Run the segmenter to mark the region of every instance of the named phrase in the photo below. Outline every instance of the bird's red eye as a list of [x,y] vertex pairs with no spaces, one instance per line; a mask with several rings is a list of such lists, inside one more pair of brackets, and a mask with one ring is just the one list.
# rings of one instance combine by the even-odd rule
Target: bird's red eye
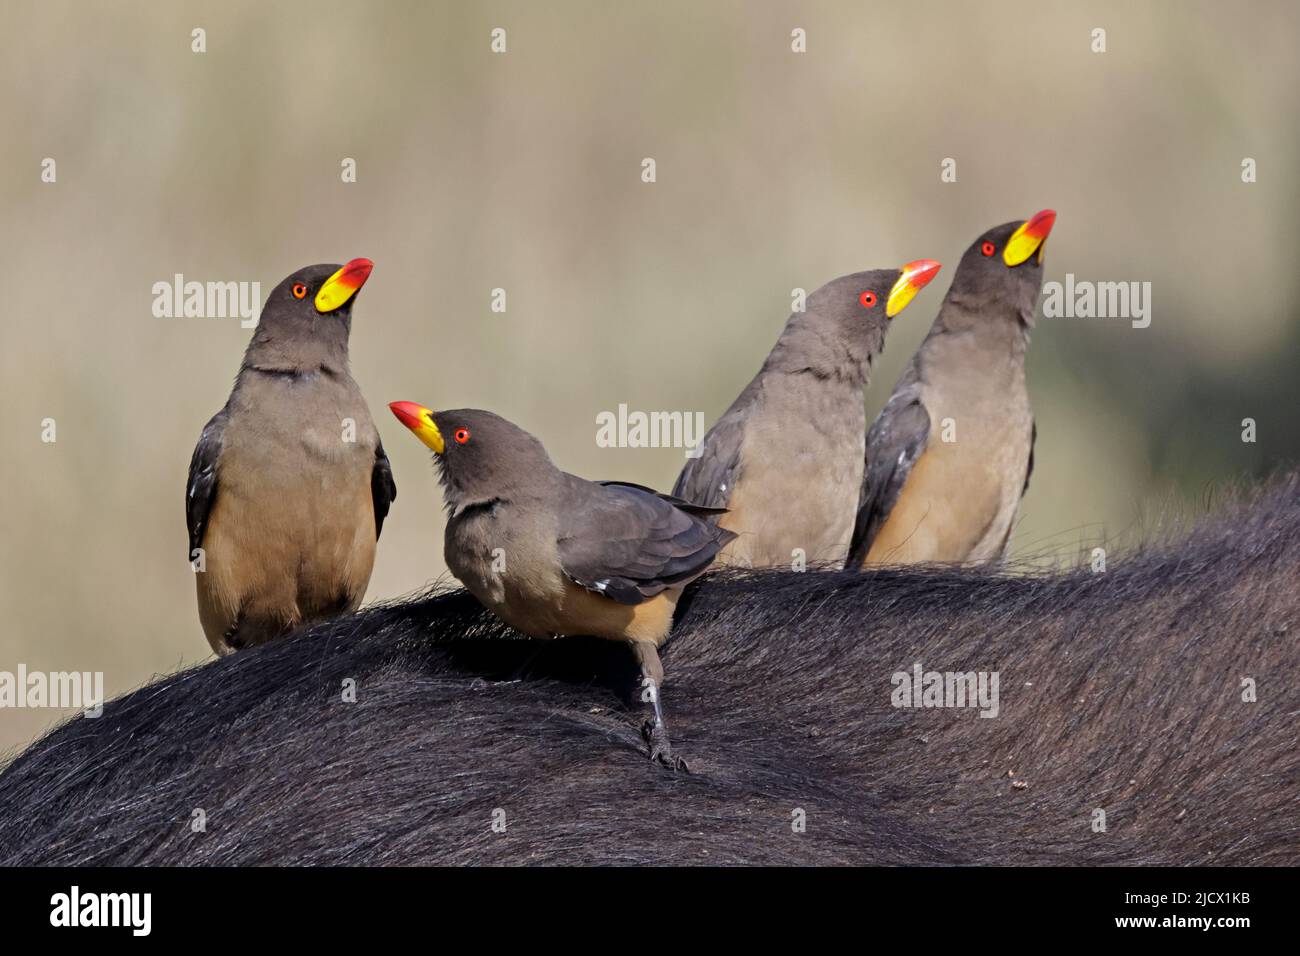
[[471,436],[469,429],[462,427],[456,430],[454,434],[455,441],[460,444],[467,444]]
[[869,290],[861,293],[859,299],[861,305],[866,308],[871,308],[875,306],[877,302],[877,294]]
[[985,241],[982,245],[981,250],[983,255],[987,257],[993,256],[996,250],[994,244],[989,241]]
[[292,293],[295,298],[300,299],[304,298],[307,292],[307,287],[301,283],[295,283],[292,287]]

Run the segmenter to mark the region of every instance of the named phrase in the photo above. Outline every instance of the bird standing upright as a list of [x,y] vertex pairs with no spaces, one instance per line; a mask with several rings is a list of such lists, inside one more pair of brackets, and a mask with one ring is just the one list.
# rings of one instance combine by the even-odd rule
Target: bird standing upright
[[435,412],[411,402],[393,402],[390,409],[435,455],[448,515],[444,551],[447,568],[490,610],[518,631],[535,638],[586,635],[629,642],[640,666],[643,684],[654,707],[654,721],[644,729],[652,758],[676,768],[659,703],[663,672],[657,649],[668,635],[680,589],[705,571],[731,536],[702,518],[717,513],[637,485],[618,482],[591,482],[557,469],[536,437],[489,411],[470,409]]
[[805,311],[793,313],[759,372],[705,436],[698,456],[687,461],[674,486],[673,495],[705,505],[729,509],[718,523],[739,535],[722,557],[723,562],[752,567],[791,565],[801,554],[805,562],[841,564],[848,553],[861,483],[866,422],[863,397],[873,357],[882,350],[888,324],[939,271],[940,262],[919,259],[899,269],[860,272],[835,279],[808,295]]
[[1025,221],[1015,221],[990,229],[965,251],[933,326],[871,428],[867,441],[865,473],[849,563],[854,567],[935,562],[980,563],[1002,558],[1032,469],[1036,431],[1026,388],[1024,362],[1042,279],[1043,247],[1057,215],[1044,209]]
[[354,259],[342,266],[321,264],[300,269],[280,283],[268,297],[226,405],[206,424],[192,457],[187,485],[186,516],[201,624],[214,651],[220,655],[273,639],[302,623],[355,609],[362,599],[371,574],[379,534],[396,492],[390,466],[365,402],[347,367],[352,304],[374,265],[367,259]]

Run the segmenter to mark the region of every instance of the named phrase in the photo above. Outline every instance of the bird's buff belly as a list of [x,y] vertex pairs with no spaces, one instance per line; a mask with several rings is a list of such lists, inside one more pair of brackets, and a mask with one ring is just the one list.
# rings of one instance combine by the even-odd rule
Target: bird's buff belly
[[[781,476],[779,481],[768,480],[761,492],[745,484],[739,485],[729,504],[729,512],[720,519],[721,526],[738,534],[724,552],[720,563],[746,567],[790,567],[794,565],[842,564],[846,557],[853,530],[855,496],[849,493],[850,482],[823,483],[816,494],[808,494],[808,482],[799,482],[799,476]],[[755,506],[756,497],[763,502],[781,503]]]
[[738,535],[725,549],[719,563],[751,567],[804,567],[814,565],[841,566],[848,554],[862,480],[865,442],[865,415],[835,416],[835,406],[850,399],[861,405],[861,393],[851,393],[849,399],[837,392],[826,400],[829,407],[799,407],[797,414],[823,426],[801,429],[794,436],[782,423],[796,413],[786,405],[784,417],[775,410],[754,419],[742,449],[744,466],[727,503],[729,512],[721,517],[719,524]]
[[668,636],[679,591],[670,589],[637,605],[624,605],[593,593],[565,578],[548,580],[545,584],[513,581],[505,573],[491,577],[466,575],[460,579],[484,605],[511,627],[531,637],[545,639],[563,636],[585,635],[614,640],[661,644]]
[[986,453],[988,448],[1003,448],[1012,444],[1010,438],[971,439],[964,444],[946,444],[933,434],[929,446],[906,480],[897,502],[873,543],[866,561],[868,565],[931,563],[980,563],[998,558],[1017,510],[1024,474],[1023,465],[1018,471]]
[[233,626],[289,627],[320,615],[349,611],[359,605],[370,576],[375,554],[374,517],[368,479],[304,481],[300,479],[291,490],[260,489],[255,493],[241,493],[243,489],[223,487],[214,505],[203,543],[205,570],[197,575],[201,616],[211,639],[210,620],[224,631]]

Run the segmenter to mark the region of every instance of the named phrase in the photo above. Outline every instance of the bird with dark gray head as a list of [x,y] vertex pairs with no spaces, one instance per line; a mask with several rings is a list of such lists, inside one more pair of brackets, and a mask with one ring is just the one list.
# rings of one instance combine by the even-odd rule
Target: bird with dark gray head
[[435,412],[412,402],[393,402],[390,410],[434,453],[448,515],[444,551],[447,567],[481,603],[516,630],[533,638],[584,635],[629,642],[640,667],[645,699],[653,704],[654,718],[644,729],[652,758],[674,768],[685,766],[672,754],[660,702],[663,673],[657,650],[668,636],[680,589],[705,571],[732,535],[704,519],[718,513],[638,485],[612,481],[592,482],[559,470],[536,437],[490,411],[468,409]]
[[298,269],[270,292],[226,405],[206,424],[192,457],[187,484],[186,513],[191,561],[195,571],[200,621],[213,650],[222,655],[275,638],[301,624],[356,609],[368,585],[383,522],[396,495],[391,469],[367,406],[347,366],[352,307],[374,264],[360,257],[344,265],[322,264]]
[[872,359],[882,350],[889,323],[940,270],[940,262],[919,259],[901,268],[860,272],[835,279],[808,295],[804,311],[794,312],[759,372],[706,434],[696,457],[687,460],[672,493],[686,500],[729,509],[719,523],[738,534],[720,560],[743,567],[790,566],[796,562],[842,564],[848,552],[862,479],[865,421],[863,389],[868,384]]
[[854,567],[924,563],[980,563],[1002,559],[1032,470],[1036,430],[1027,392],[1024,363],[1042,280],[1044,247],[1057,215],[1051,209],[993,228],[977,239],[964,253],[934,324],[866,436],[865,470],[849,563]]

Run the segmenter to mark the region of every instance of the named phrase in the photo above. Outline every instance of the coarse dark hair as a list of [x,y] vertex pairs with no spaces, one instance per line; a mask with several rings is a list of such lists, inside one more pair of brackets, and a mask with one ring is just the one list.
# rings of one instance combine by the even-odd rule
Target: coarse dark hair
[[[438,591],[317,624],[284,639],[167,677],[106,704],[100,718],[74,718],[35,742],[0,775],[0,862],[8,864],[742,864],[1298,864],[1300,661],[1300,472],[1223,505],[1182,538],[1111,560],[1109,569],[1030,574],[974,569],[712,572],[687,591],[665,656],[665,710],[675,747],[692,765],[689,774],[654,766],[620,692],[636,673],[627,647],[574,637],[543,644],[519,640],[463,591]],[[892,676],[920,664],[927,671],[998,672],[1001,704],[995,719],[970,708],[902,708],[891,705]]]

